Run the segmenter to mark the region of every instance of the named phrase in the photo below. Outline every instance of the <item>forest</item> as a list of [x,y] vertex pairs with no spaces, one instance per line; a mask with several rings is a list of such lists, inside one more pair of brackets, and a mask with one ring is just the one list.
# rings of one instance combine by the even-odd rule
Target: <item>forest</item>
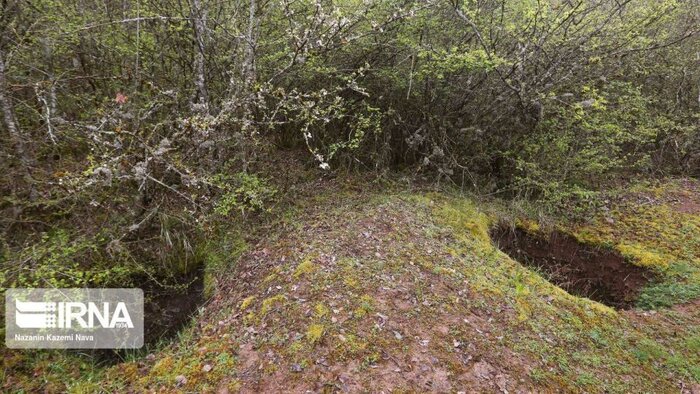
[[136,289],[144,291],[144,345],[137,349],[17,349],[10,346],[9,301],[0,308],[3,336],[0,392],[133,392],[669,392],[700,393],[700,1],[689,0],[0,0],[0,289]]

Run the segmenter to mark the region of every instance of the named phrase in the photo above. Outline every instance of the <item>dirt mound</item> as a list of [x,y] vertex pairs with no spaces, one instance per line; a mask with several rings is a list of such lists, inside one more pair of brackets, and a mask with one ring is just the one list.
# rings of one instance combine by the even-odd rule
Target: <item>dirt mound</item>
[[641,289],[653,279],[653,274],[647,269],[628,263],[622,255],[615,251],[584,244],[567,234],[555,231],[546,236],[530,233],[521,228],[501,225],[491,231],[491,237],[501,250],[519,262],[542,272],[548,280],[572,294],[588,298],[616,308],[625,309],[632,307]]
[[[559,233],[544,237],[506,228],[492,235],[504,249],[509,245],[521,266],[495,249],[487,233],[494,220],[469,201],[431,194],[426,196],[366,196],[354,194],[352,199],[320,199],[311,201],[267,236],[253,242],[237,261],[213,279],[214,293],[200,309],[195,323],[178,336],[178,340],[141,358],[119,364],[106,371],[100,389],[111,392],[504,392],[661,392],[682,391],[694,384],[700,342],[697,311],[633,310],[619,313],[596,302],[570,296],[528,269],[527,261],[559,274],[559,280],[551,280],[569,291],[624,308],[632,304],[651,274],[626,262],[619,254],[579,244],[576,239]],[[678,341],[666,341],[672,334]]]

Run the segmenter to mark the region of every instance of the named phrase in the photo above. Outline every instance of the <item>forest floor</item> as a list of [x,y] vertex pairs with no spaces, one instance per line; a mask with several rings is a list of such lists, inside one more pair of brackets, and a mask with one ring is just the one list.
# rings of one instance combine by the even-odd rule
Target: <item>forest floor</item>
[[5,350],[5,390],[31,389],[41,375],[41,390],[84,392],[407,392],[645,392],[700,393],[700,183],[684,179],[635,186],[606,201],[598,215],[583,222],[545,221],[508,207],[505,203],[443,193],[394,190],[369,192],[340,180],[317,181],[309,188],[320,192],[288,208],[266,235],[250,243],[241,257],[216,270],[210,284],[214,290],[190,325],[171,341],[105,368],[57,362],[58,352],[35,352],[30,366],[22,355]]

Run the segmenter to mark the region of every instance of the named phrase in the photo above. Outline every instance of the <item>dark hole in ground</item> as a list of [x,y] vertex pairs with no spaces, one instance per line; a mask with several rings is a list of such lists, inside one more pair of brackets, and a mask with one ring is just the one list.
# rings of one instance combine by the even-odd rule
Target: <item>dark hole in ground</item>
[[[200,268],[177,279],[178,286],[166,287],[150,282],[143,278],[143,283],[151,283],[141,286],[144,293],[144,348],[135,352],[139,352],[155,345],[162,340],[168,340],[174,337],[191,319],[205,300],[204,293],[203,269]],[[99,365],[112,365],[124,361],[133,350],[107,349],[98,349],[96,350],[81,350],[75,352],[93,358]]]
[[205,300],[203,292],[203,270],[199,269],[183,277],[178,281],[182,287],[178,289],[155,286],[150,289],[144,289],[145,302],[144,309],[144,335],[146,344],[152,344],[161,339],[167,339],[173,336],[188,323],[196,312],[199,306],[203,304]]
[[500,249],[514,259],[524,265],[533,268],[543,273],[546,279],[572,294],[594,300],[615,308],[626,309],[633,306],[642,288],[653,279],[652,273],[647,269],[628,263],[618,252],[581,243],[572,236],[556,231],[547,236],[532,234],[522,229],[508,226],[498,226],[491,231],[491,238]]

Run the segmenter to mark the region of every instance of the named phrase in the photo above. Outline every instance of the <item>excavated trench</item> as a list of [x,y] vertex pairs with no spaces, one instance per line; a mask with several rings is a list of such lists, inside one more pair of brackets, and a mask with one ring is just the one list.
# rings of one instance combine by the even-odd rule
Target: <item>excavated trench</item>
[[552,283],[575,295],[588,298],[618,309],[632,308],[642,288],[654,278],[652,272],[646,269],[629,263],[618,252],[581,243],[570,235],[555,231],[546,236],[530,233],[520,228],[502,225],[493,229],[490,234],[493,241],[502,251],[525,266],[536,270]]
[[145,324],[144,329],[145,343],[150,344],[156,343],[160,340],[172,338],[190,321],[205,300],[204,293],[203,269],[197,269],[190,273],[182,276],[179,281],[182,289],[171,289],[154,286],[150,288],[144,289],[144,318]]
[[[144,350],[157,345],[160,341],[173,339],[183,329],[196,313],[198,308],[205,303],[203,274],[203,267],[198,268],[178,278],[179,286],[167,287],[155,284],[148,284],[148,278],[144,277],[140,281],[144,294]],[[105,366],[113,365],[124,361],[133,351],[129,349],[95,349],[77,351],[73,353],[92,357],[99,364]]]

